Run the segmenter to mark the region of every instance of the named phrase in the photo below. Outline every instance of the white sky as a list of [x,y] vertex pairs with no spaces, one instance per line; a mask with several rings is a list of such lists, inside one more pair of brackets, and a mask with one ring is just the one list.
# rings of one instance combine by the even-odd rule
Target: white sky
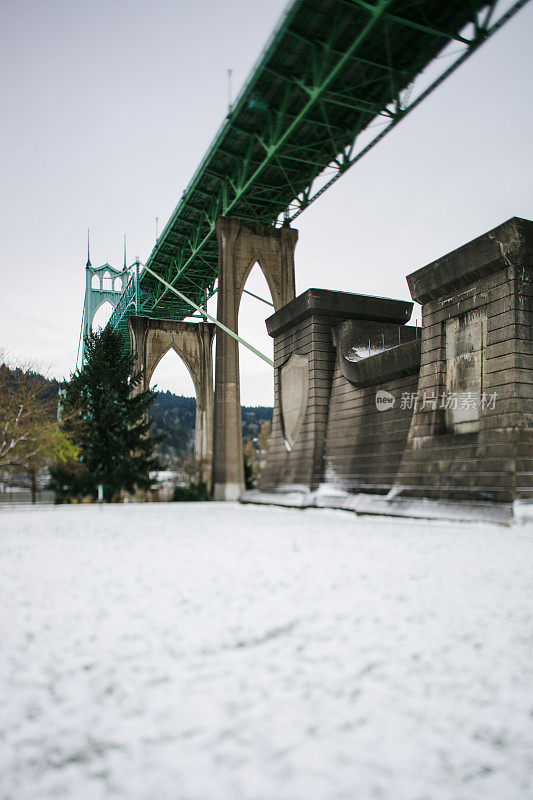
[[[122,265],[123,233],[128,235],[128,259],[146,259],[154,244],[156,215],[161,231],[227,111],[227,68],[233,68],[233,90],[236,95],[285,7],[285,0],[227,0],[223,3],[173,0],[47,0],[0,0],[1,193],[0,198],[0,345],[21,357],[28,357],[56,377],[66,376],[74,369],[83,301],[87,227],[91,229],[93,264]],[[533,113],[531,105],[533,4],[529,4],[296,222],[300,233],[296,254],[297,293],[312,286],[409,299],[405,275],[515,215],[533,219],[531,136]],[[266,404],[272,401],[270,368],[254,357],[241,359],[242,402],[246,404]],[[246,297],[240,318],[240,333],[266,352],[272,347],[263,325],[267,307]],[[177,369],[162,366],[155,377],[159,386],[192,395],[192,382],[176,358]],[[265,283],[253,277],[247,288],[261,293]]]

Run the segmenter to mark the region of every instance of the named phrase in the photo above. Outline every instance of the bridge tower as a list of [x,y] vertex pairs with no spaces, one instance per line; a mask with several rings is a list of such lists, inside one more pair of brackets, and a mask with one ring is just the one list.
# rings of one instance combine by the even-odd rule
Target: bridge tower
[[85,270],[86,274],[86,284],[83,315],[83,329],[82,364],[85,359],[85,337],[90,333],[95,315],[104,303],[109,303],[114,309],[123,293],[130,278],[130,274],[125,264],[121,271],[106,263],[98,267],[93,267],[90,260],[89,246]]

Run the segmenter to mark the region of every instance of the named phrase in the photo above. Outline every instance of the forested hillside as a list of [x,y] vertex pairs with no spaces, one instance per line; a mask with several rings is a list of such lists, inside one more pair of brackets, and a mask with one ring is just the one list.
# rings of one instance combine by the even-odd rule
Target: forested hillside
[[[158,448],[159,453],[162,463],[170,468],[178,458],[192,452],[194,445],[194,436],[196,405],[196,398],[178,396],[168,391],[159,392],[151,408],[150,415],[153,422],[152,430],[154,434],[162,434],[166,437]],[[259,435],[262,424],[267,421],[272,421],[272,407],[242,407],[243,439],[252,440]]]

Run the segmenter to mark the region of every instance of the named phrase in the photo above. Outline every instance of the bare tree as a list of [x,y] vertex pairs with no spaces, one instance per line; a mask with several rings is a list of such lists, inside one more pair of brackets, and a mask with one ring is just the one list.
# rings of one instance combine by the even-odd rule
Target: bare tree
[[28,365],[8,364],[5,354],[0,353],[0,469],[9,475],[12,482],[28,486],[32,493],[32,501],[35,502],[37,491],[37,475],[52,461],[62,461],[72,457],[76,449],[59,428],[57,422],[57,397],[50,382]]

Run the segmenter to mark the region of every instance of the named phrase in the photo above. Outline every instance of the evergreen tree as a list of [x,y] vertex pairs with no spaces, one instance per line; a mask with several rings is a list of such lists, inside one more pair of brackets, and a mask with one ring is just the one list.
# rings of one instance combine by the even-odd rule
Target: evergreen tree
[[119,332],[108,327],[91,334],[86,339],[86,361],[81,370],[77,370],[66,385],[62,402],[63,427],[79,448],[83,471],[74,471],[71,477],[65,471],[52,477],[62,484],[64,494],[84,495],[96,496],[98,483],[104,485],[104,499],[111,501],[122,489],[131,492],[136,488],[148,489],[151,483],[149,474],[159,466],[154,455],[157,438],[150,435],[151,422],[148,417],[148,411],[155,397],[155,392],[141,390],[142,372],[134,372],[134,358]]

